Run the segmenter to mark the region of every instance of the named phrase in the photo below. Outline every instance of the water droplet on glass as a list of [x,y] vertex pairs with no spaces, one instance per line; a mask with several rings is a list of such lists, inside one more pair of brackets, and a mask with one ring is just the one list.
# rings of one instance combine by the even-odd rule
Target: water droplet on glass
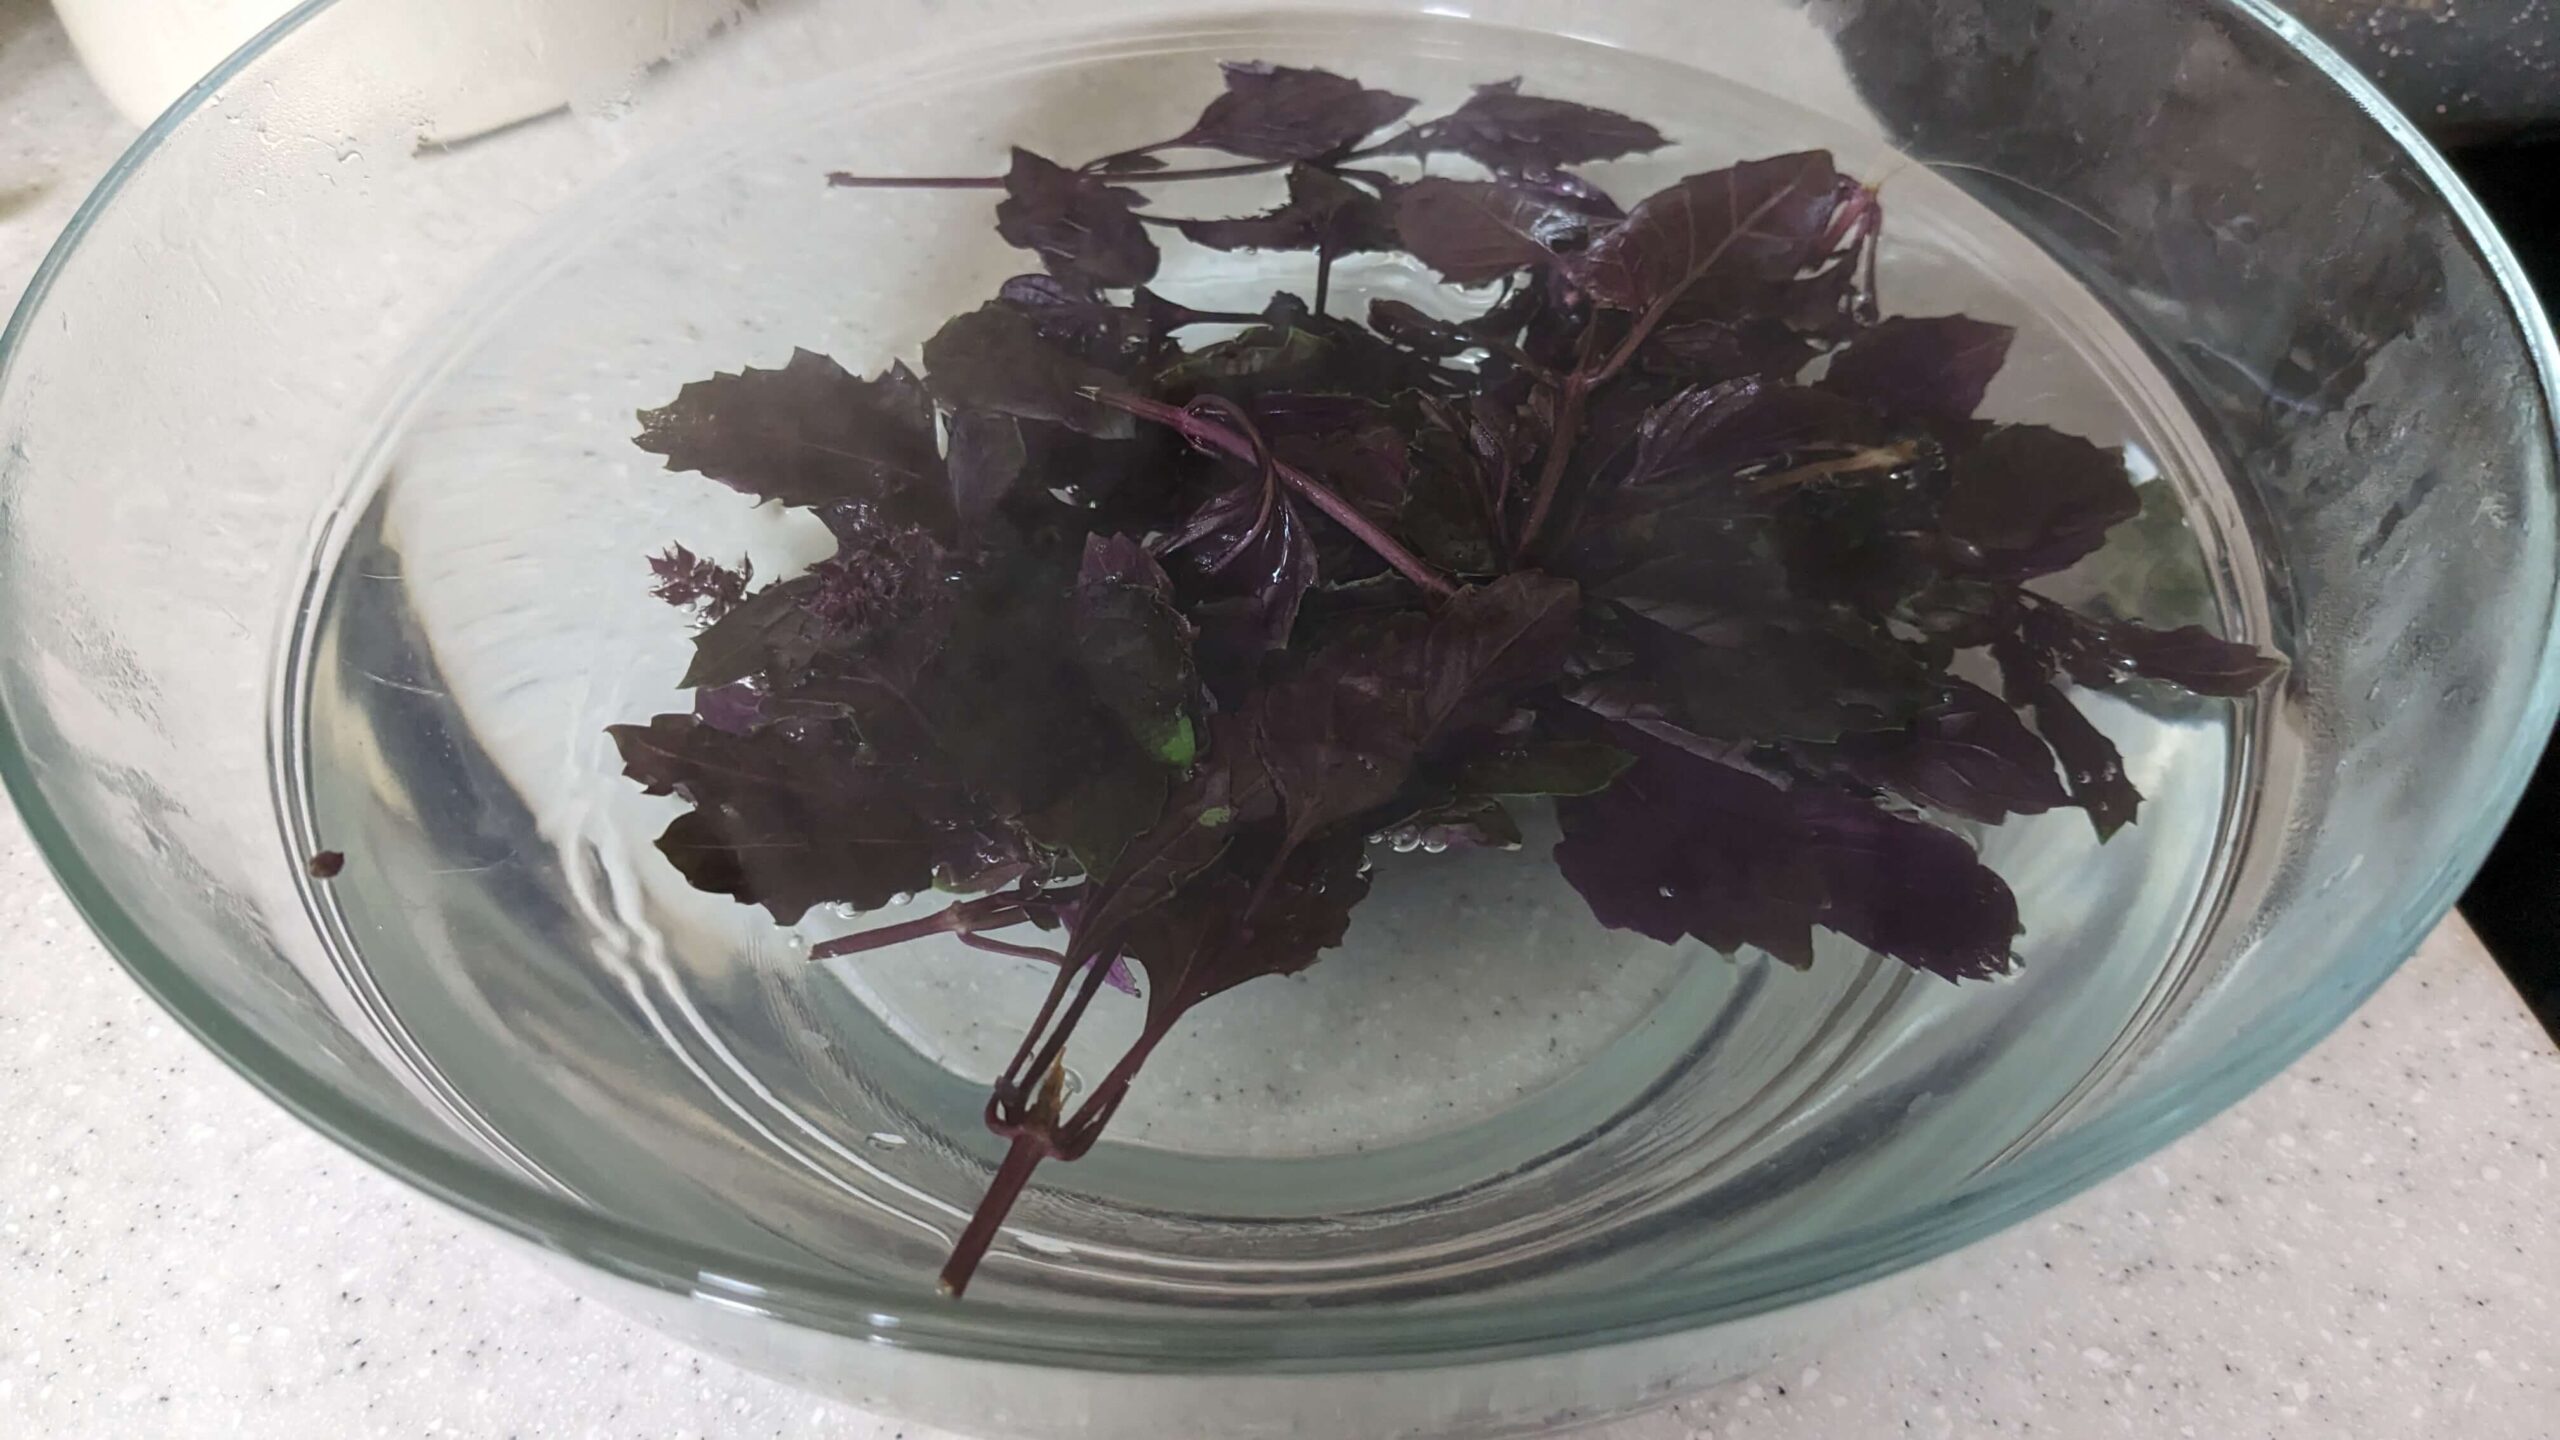
[[1071,1101],[1084,1092],[1084,1082],[1078,1071],[1072,1066],[1061,1066],[1062,1081],[1061,1090],[1061,1103]]
[[906,1137],[897,1133],[885,1131],[871,1132],[866,1138],[871,1145],[884,1149],[897,1149],[903,1147],[909,1143]]
[[1387,837],[1384,831],[1369,833],[1365,838],[1367,844],[1377,844],[1384,843]]
[[886,903],[892,907],[904,906],[912,902],[915,897],[913,892],[899,891],[889,896]]
[[1447,841],[1435,838],[1423,841],[1420,847],[1425,854],[1440,854],[1446,852],[1449,846]]
[[1417,836],[1408,833],[1395,836],[1392,843],[1392,849],[1397,853],[1412,853],[1420,847],[1420,842]]
[[1659,897],[1665,899],[1675,898],[1675,891],[1673,887],[1667,884],[1659,887],[1658,892]]

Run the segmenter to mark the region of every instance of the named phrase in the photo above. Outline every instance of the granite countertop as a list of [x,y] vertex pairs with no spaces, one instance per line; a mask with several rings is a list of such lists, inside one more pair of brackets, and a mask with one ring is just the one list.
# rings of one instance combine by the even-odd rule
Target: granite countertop
[[[2560,1056],[2460,923],[2451,923],[2342,1031],[2252,1098],[2153,1160],[1958,1261],[1946,1295],[1753,1381],[1599,1433],[1602,1440],[1889,1435],[2560,1437],[2560,1226],[2551,1223],[2560,1141]],[[928,1438],[698,1356],[583,1300],[548,1272],[300,1127],[188,1038],[91,941],[12,818],[0,815],[0,1434],[59,1439],[157,1437],[762,1437]],[[7,307],[91,183],[131,136],[73,65],[61,33],[34,0],[0,0],[0,308]]]

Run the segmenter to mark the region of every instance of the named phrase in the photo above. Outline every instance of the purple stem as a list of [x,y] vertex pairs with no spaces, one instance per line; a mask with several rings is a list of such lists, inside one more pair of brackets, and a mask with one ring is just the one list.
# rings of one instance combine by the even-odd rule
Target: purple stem
[[[1042,947],[1016,944],[998,940],[977,933],[963,932],[958,937],[963,945],[990,953],[1055,965],[1064,965],[1067,959],[1062,952]],[[1138,994],[1138,988],[1124,961],[1115,959],[1107,968],[1106,981],[1113,989],[1132,995]]]
[[932,916],[849,935],[815,946],[810,953],[812,959],[823,960],[869,952],[940,934],[1005,928],[1029,918],[1016,896],[1000,895],[954,904]]
[[[1242,177],[1278,172],[1301,162],[1295,158],[1190,168],[1108,175],[1090,165],[1078,174],[1115,185],[1127,185]],[[1004,176],[940,177],[878,177],[839,171],[827,175],[830,186],[843,188],[910,189],[1003,189],[1008,181]],[[1338,165],[1388,154],[1408,153],[1392,142],[1342,155],[1329,164]],[[1106,161],[1180,146],[1182,140],[1108,157]]]
[[[1347,529],[1393,567],[1435,598],[1448,598],[1460,588],[1399,543],[1324,484],[1291,466],[1274,460],[1273,467],[1283,483]],[[1249,440],[1227,427],[1170,404],[1112,392],[1096,392],[1097,403],[1170,427],[1194,442],[1212,447],[1242,462],[1259,464],[1263,457]]]

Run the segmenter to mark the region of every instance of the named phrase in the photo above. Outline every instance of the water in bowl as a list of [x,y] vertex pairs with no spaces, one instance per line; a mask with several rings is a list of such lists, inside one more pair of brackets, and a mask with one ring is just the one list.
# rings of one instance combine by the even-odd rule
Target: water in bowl
[[[800,346],[874,372],[1028,263],[994,237],[987,192],[829,190],[826,171],[986,172],[1014,140],[1075,158],[1180,131],[1230,58],[1328,65],[1445,108],[1474,84],[1524,73],[1533,89],[1629,110],[1673,136],[1671,149],[1592,172],[1622,198],[1739,158],[1826,145],[1849,173],[1888,178],[1881,289],[1888,312],[1964,312],[2018,327],[2017,347],[1983,411],[2124,445],[2156,499],[2145,618],[2257,627],[2262,603],[2208,450],[2132,339],[2046,255],[1955,186],[1788,103],[1628,53],[1424,21],[1128,38],[1003,53],[880,88],[779,95],[753,120],[631,162],[623,178],[497,270],[417,353],[351,471],[344,515],[320,553],[284,721],[301,833],[349,858],[314,903],[385,1050],[460,1127],[533,1178],[619,1217],[755,1258],[922,1290],[1001,1151],[979,1122],[985,1091],[1047,988],[1036,967],[940,942],[820,964],[809,947],[868,921],[816,913],[797,929],[687,887],[650,844],[680,807],[623,781],[605,726],[685,707],[686,622],[650,597],[646,557],[673,541],[785,575],[827,549],[818,525],[660,465],[630,444],[636,412],[715,370],[778,365]],[[1034,1284],[1096,1306],[1209,1295],[1254,1304],[1331,1302],[1590,1272],[1628,1235],[1684,1226],[1699,1257],[1747,1255],[1941,1193],[2061,1122],[2127,1040],[2170,1001],[2236,835],[2248,752],[2230,707],[2087,699],[2148,798],[2140,824],[2101,848],[2077,811],[2016,820],[1981,839],[2024,905],[2019,976],[1959,990],[1834,941],[1809,971],[1601,930],[1547,861],[1551,827],[1515,854],[1378,853],[1378,884],[1345,945],[1303,976],[1257,981],[1190,1016],[1091,1157],[1047,1170],[981,1277],[981,1294]],[[1202,308],[1245,309],[1309,281],[1305,256],[1212,253],[1171,244],[1156,289]],[[1367,258],[1336,271],[1336,308],[1447,298],[1410,262]],[[1069,1060],[1098,1074],[1135,1030],[1138,1002],[1108,995]],[[1189,187],[1179,213],[1240,213],[1267,202],[1259,181]],[[2125,586],[2126,567],[2099,563],[2066,584]]]

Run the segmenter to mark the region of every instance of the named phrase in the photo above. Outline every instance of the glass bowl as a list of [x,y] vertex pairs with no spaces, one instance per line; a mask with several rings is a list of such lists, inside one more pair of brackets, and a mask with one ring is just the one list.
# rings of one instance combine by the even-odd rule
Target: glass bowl
[[[1012,0],[812,0],[428,9],[350,0],[305,5],[194,89],[117,165],[47,262],[0,343],[0,682],[8,787],[73,899],[143,986],[248,1078],[373,1164],[553,1256],[581,1283],[706,1347],[865,1405],[972,1432],[1027,1436],[1520,1434],[1619,1413],[1740,1373],[1893,1293],[1878,1283],[2038,1211],[2174,1138],[2295,1058],[2371,992],[2443,914],[2500,825],[2553,721],[2553,339],[2508,256],[2436,155],[2318,42],[2261,4],[1728,0],[1105,4],[1066,25]],[[1217,59],[1322,65],[1437,100],[1501,78],[1682,122],[1683,148],[1608,172],[1629,189],[1740,156],[1821,144],[1884,185],[1889,309],[1961,304],[2022,326],[2002,406],[2118,432],[2158,469],[2191,552],[2182,602],[2292,661],[2281,690],[2245,706],[2110,709],[2109,724],[2163,727],[2152,839],[2108,848],[2034,829],[1984,837],[2025,890],[2042,963],[1957,999],[1850,948],[1803,973],[1555,929],[1528,871],[1408,881],[1375,922],[1398,967],[1334,962],[1200,1016],[1115,1145],[1045,1175],[965,1303],[934,1293],[933,1266],[994,1162],[965,1079],[985,1038],[1040,987],[945,956],[835,970],[808,961],[808,938],[678,893],[623,839],[654,802],[615,788],[600,726],[667,696],[683,639],[645,600],[644,550],[677,538],[789,552],[769,516],[709,503],[629,450],[630,411],[701,375],[816,348],[876,370],[1019,265],[990,236],[983,192],[830,193],[825,170],[983,171],[1016,136],[1095,154],[1178,123]],[[1383,295],[1413,279],[1376,268],[1341,283]],[[1249,290],[1267,275],[1209,269],[1187,281]]]

